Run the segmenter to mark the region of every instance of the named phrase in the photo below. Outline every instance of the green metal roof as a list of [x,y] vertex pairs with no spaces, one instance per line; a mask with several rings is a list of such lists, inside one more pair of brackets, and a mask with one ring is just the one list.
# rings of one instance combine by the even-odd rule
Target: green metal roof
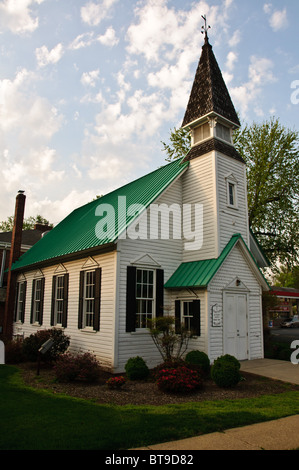
[[[191,262],[186,262],[181,264],[169,279],[164,286],[166,288],[187,288],[206,287],[210,282],[219,269],[222,264],[237,242],[237,241],[241,239],[260,273],[264,278],[242,237],[240,234],[235,234],[223,250],[221,254],[218,258]],[[267,282],[264,277],[265,282]]]
[[[41,264],[46,261],[58,259],[61,257],[111,243],[115,242],[119,236],[138,215],[138,213],[132,216],[126,215],[118,226],[118,204],[120,196],[126,197],[126,208],[133,204],[139,204],[147,208],[187,167],[188,163],[182,163],[182,159],[178,159],[100,198],[78,208],[71,213],[23,255],[14,264],[12,270],[19,270],[32,266]],[[96,225],[100,218],[96,213],[97,206],[107,204],[113,207],[115,214],[115,229],[108,231],[105,238],[99,239],[96,234]]]

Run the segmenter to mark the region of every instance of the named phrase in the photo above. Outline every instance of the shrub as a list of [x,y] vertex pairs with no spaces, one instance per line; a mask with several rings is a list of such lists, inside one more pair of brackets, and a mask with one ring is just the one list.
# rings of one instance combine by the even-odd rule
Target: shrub
[[159,375],[157,382],[158,388],[163,391],[167,392],[178,393],[182,393],[191,392],[198,388],[200,388],[202,384],[201,378],[198,372],[182,365],[177,368],[161,369]]
[[186,363],[192,366],[200,367],[203,372],[206,376],[210,373],[210,360],[207,354],[201,351],[197,350],[193,350],[193,351],[188,352],[185,358]]
[[235,365],[239,370],[240,368],[240,363],[234,356],[227,354],[224,355],[217,358],[217,362],[228,362]]
[[148,367],[142,357],[136,356],[138,357],[130,358],[125,365],[125,369],[127,377],[131,380],[145,379],[149,376],[149,371]]
[[54,342],[53,346],[44,354],[42,356],[43,361],[51,361],[55,360],[62,354],[66,351],[70,343],[69,337],[65,335],[63,331],[58,329],[54,329],[42,330],[35,333],[24,339],[23,344],[23,352],[27,360],[32,361],[37,361],[38,357],[38,352],[40,348],[48,339],[52,338]]
[[16,338],[5,343],[5,362],[8,364],[15,364],[23,362],[25,358],[24,356],[23,349],[23,338]]
[[106,383],[110,389],[118,389],[122,387],[125,383],[125,378],[122,376],[118,376],[116,377],[112,377],[109,379],[108,379]]
[[222,357],[218,358],[214,363],[211,369],[211,378],[219,387],[224,388],[229,388],[233,387],[237,385],[241,379],[240,370],[239,372],[240,365],[238,360],[237,363],[231,359],[232,355],[230,358],[226,358]]
[[55,364],[54,369],[56,376],[57,380],[61,382],[66,382],[78,380],[82,380],[88,382],[96,382],[99,378],[101,374],[102,370],[95,356],[89,353],[76,354],[66,353],[59,357]]

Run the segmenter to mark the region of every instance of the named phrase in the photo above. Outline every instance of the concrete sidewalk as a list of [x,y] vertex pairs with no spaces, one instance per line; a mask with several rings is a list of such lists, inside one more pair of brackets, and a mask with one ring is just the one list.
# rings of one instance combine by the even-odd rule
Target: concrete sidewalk
[[[227,430],[223,432],[218,432],[181,440],[154,445],[135,450],[151,450],[155,451],[164,450],[172,451],[197,450],[288,450],[299,449],[299,415],[294,415],[289,417],[262,423]],[[270,359],[257,359],[259,360],[245,361],[241,363],[241,370],[263,376],[295,384],[299,384],[299,365],[294,365],[290,362]]]

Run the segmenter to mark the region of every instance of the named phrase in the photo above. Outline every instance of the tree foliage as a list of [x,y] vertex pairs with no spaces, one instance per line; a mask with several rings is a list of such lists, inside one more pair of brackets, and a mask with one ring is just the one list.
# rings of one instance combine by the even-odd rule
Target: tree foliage
[[[34,225],[37,224],[48,225],[53,228],[53,224],[49,224],[51,223],[46,219],[41,216],[42,215],[38,215],[36,216],[29,216],[28,218],[24,218],[23,225],[23,230],[29,230],[34,229]],[[4,221],[0,222],[0,231],[3,232],[13,231],[14,220],[14,216],[9,216],[6,221]]]
[[250,126],[246,126],[236,134],[235,146],[247,164],[247,184],[248,202],[249,224],[270,261],[286,263],[290,266],[299,261],[298,255],[299,243],[299,219],[298,215],[299,201],[299,137],[298,132],[287,129],[281,125],[278,119],[273,118],[261,124],[254,123]]
[[[297,131],[288,129],[281,125],[278,119],[272,118],[268,121],[246,125],[235,133],[235,147],[241,155],[246,163],[247,171],[247,185],[249,220],[249,226],[259,242],[263,250],[274,267],[279,263],[287,264],[290,268],[299,262],[299,219],[298,215],[299,201],[299,135]],[[166,161],[170,161],[185,156],[189,149],[191,140],[189,133],[186,129],[175,129],[171,132],[168,144],[162,142],[163,148],[167,155]]]

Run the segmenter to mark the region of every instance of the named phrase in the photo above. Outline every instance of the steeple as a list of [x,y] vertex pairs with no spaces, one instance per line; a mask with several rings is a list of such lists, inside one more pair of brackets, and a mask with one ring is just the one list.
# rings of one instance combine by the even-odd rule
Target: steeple
[[189,100],[182,125],[182,127],[193,126],[197,121],[211,113],[215,113],[229,121],[238,127],[240,126],[239,120],[222,75],[208,38],[206,25],[204,28],[205,39],[195,77]]
[[239,160],[244,161],[233,145],[233,129],[240,127],[240,122],[228,91],[208,37],[208,30],[211,26],[207,26],[206,17],[202,16],[204,20],[205,24],[202,28],[204,36],[204,42],[201,55],[195,76],[189,100],[181,128],[189,128],[191,131],[191,149],[184,160],[189,160],[212,150],[217,150]]

